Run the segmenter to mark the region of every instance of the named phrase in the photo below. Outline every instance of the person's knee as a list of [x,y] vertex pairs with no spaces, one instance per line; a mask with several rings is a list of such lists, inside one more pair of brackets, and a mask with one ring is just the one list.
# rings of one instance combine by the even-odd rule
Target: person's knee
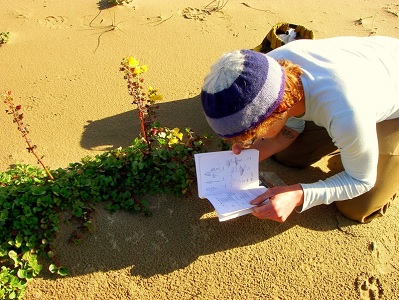
[[364,223],[365,216],[364,212],[347,202],[351,200],[347,200],[345,201],[340,201],[335,203],[336,206],[339,212],[345,217],[351,220],[356,221],[362,223]]
[[368,223],[376,218],[384,216],[387,212],[393,200],[398,197],[398,193],[393,194],[392,198],[386,199],[384,203],[376,204],[371,201],[365,201],[365,196],[366,198],[368,193],[356,198],[344,201],[339,201],[335,202],[337,208],[342,215],[351,220],[356,221],[362,223]]
[[377,218],[380,217],[384,216],[387,212],[391,204],[391,202],[387,202],[384,206],[377,210],[371,213],[369,212],[355,211],[357,212],[349,211],[345,210],[341,208],[341,209],[337,206],[338,209],[342,215],[351,220],[356,221],[362,223],[368,223]]

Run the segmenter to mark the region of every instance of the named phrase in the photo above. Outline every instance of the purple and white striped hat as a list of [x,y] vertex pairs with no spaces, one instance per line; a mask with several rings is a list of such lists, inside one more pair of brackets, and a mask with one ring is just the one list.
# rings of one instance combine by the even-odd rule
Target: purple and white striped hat
[[237,136],[254,127],[269,117],[282,101],[285,83],[285,75],[284,71],[277,61],[270,57],[264,54],[250,50],[239,50],[225,54],[211,67],[211,71],[205,78],[201,93],[201,99],[205,115],[209,124],[216,133],[222,137],[232,137]]

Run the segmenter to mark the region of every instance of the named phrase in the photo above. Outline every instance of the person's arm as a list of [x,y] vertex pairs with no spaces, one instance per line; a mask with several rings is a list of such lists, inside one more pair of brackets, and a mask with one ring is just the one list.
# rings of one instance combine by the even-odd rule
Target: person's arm
[[[264,193],[251,201],[251,204],[260,206],[254,208],[253,215],[261,219],[270,219],[279,222],[284,222],[289,216],[295,208],[303,204],[304,196],[302,187],[298,184],[287,186],[278,186],[270,188]],[[263,160],[285,149],[293,143],[300,133],[286,126],[284,126],[277,135],[272,138],[259,138],[248,148],[259,149],[260,160]],[[243,148],[239,143],[232,145],[232,150],[235,154],[239,154]]]
[[[285,149],[295,141],[299,134],[298,132],[285,126],[284,126],[280,132],[276,136],[272,138],[258,138],[249,148],[255,149],[259,150],[260,160],[261,161]],[[236,154],[240,154],[243,147],[237,143],[232,146],[232,151]]]

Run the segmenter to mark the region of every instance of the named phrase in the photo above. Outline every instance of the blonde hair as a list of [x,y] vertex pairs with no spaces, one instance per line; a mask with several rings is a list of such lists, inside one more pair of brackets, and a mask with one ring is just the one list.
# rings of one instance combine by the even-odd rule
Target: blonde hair
[[281,103],[274,111],[271,115],[262,122],[256,126],[248,130],[242,134],[238,136],[226,139],[229,143],[240,143],[245,144],[252,143],[257,137],[265,134],[273,123],[279,120],[284,119],[286,115],[288,110],[298,102],[303,99],[303,91],[302,84],[300,77],[303,73],[299,66],[295,64],[288,60],[278,60],[278,63],[281,65],[285,72],[285,85],[283,98]]

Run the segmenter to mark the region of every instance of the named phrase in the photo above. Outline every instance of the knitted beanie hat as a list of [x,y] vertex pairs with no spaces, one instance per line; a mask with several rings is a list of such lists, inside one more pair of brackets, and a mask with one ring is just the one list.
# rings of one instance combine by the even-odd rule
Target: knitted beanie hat
[[205,78],[201,93],[201,98],[202,104],[206,118],[209,124],[216,133],[222,137],[232,137],[237,136],[254,127],[269,117],[282,101],[285,83],[285,75],[284,71],[277,61],[270,57],[264,54],[250,50],[239,50],[225,54],[211,67],[211,71]]

